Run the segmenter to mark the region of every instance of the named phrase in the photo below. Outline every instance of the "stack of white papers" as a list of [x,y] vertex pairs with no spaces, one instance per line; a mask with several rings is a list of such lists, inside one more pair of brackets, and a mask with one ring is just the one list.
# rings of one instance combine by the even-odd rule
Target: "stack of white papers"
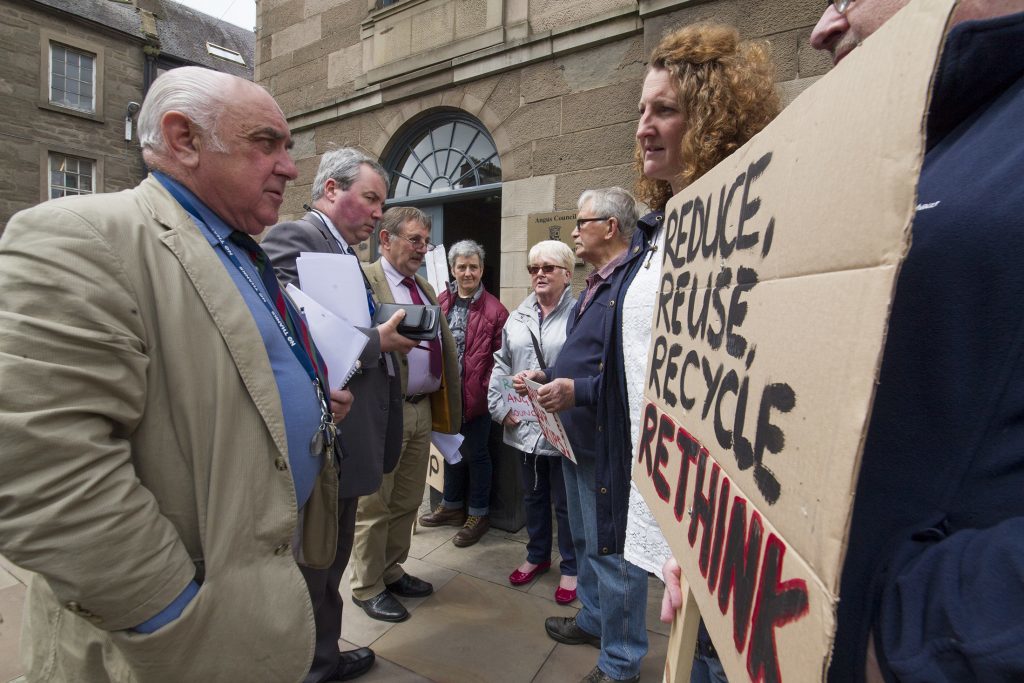
[[290,283],[285,289],[303,314],[314,342],[327,367],[330,390],[340,389],[345,386],[351,377],[359,368],[358,360],[368,342],[368,337],[345,319],[334,314],[294,285]]
[[359,261],[356,257],[345,254],[333,254],[304,252],[295,260],[301,286],[301,291],[332,313],[346,320],[356,327],[369,328],[371,324],[366,296],[366,287]]

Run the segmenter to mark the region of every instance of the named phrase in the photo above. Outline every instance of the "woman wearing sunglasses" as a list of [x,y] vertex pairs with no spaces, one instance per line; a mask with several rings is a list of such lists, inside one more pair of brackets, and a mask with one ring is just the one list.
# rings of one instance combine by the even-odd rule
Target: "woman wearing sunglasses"
[[516,417],[505,399],[505,388],[515,374],[524,370],[547,367],[555,361],[565,340],[567,318],[574,304],[570,284],[575,258],[572,249],[560,241],[547,240],[536,244],[528,254],[528,267],[533,291],[509,317],[502,332],[502,346],[494,355],[495,364],[489,382],[488,403],[492,418],[504,425],[504,441],[522,454],[521,470],[528,535],[527,558],[508,577],[513,586],[525,585],[550,568],[552,553],[552,504],[556,515],[561,577],[554,597],[559,604],[568,604],[576,598],[576,561],[566,505],[566,494],[562,476],[562,455],[542,436],[538,422]]

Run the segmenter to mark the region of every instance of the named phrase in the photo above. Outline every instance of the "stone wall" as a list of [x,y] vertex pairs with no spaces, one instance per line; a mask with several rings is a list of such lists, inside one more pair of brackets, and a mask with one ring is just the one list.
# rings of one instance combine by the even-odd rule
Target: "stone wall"
[[[97,191],[114,191],[134,186],[145,175],[136,137],[131,143],[124,142],[124,114],[128,101],[142,102],[143,54],[140,44],[126,41],[123,35],[79,24],[70,25],[66,19],[24,3],[0,0],[0,93],[4,98],[4,106],[0,108],[0,231],[14,213],[38,203],[42,198],[47,170],[43,167],[48,149],[98,160],[102,172],[101,182],[97,182]],[[41,106],[41,75],[45,79],[45,62],[41,70],[41,32],[47,32],[56,39],[66,36],[70,44],[84,43],[103,55],[102,94],[102,116],[98,120]]]
[[[525,271],[527,214],[573,208],[583,189],[613,185],[631,188],[636,178],[632,166],[638,99],[648,53],[668,28],[708,19],[736,24],[744,36],[769,39],[778,65],[779,91],[786,104],[830,67],[828,58],[810,49],[806,41],[823,8],[820,0],[639,0],[503,0],[504,41],[465,52],[474,37],[456,33],[458,16],[441,9],[449,0],[408,0],[383,10],[372,10],[371,0],[261,0],[261,11],[267,18],[258,34],[257,77],[280,100],[296,135],[300,178],[288,192],[282,217],[300,215],[321,153],[332,145],[354,145],[380,157],[401,128],[421,115],[443,107],[460,109],[478,117],[494,138],[502,164],[501,257],[501,298],[508,307],[516,306],[528,291],[529,279]],[[409,34],[380,52],[376,41],[386,18],[397,32],[399,23],[409,18]],[[494,0],[470,3],[486,14],[466,23],[484,37],[490,30]],[[429,24],[424,14],[433,7],[443,30],[431,30],[431,45],[413,40],[413,33]],[[298,26],[310,28],[300,40]]]

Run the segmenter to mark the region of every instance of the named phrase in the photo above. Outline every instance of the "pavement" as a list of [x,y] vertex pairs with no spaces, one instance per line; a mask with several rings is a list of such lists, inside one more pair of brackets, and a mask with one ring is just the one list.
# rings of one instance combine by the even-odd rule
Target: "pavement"
[[[350,601],[347,574],[342,581],[342,593],[345,603],[341,649],[371,646],[378,656],[373,669],[359,680],[368,683],[562,683],[578,681],[596,665],[598,650],[587,645],[569,646],[552,641],[543,630],[544,619],[549,616],[572,616],[580,605],[560,606],[553,600],[558,581],[557,558],[553,558],[553,570],[518,588],[508,584],[507,575],[525,559],[526,529],[513,534],[492,528],[474,547],[457,548],[450,542],[457,531],[456,527],[416,528],[406,569],[409,573],[433,583],[435,590],[431,597],[401,600],[413,616],[398,625],[370,619]],[[22,604],[30,574],[0,557],[0,683],[23,683],[19,652]],[[650,649],[641,669],[642,683],[661,682],[669,628],[657,619],[662,591],[660,580],[650,578],[646,610]],[[430,510],[426,492],[422,512]]]

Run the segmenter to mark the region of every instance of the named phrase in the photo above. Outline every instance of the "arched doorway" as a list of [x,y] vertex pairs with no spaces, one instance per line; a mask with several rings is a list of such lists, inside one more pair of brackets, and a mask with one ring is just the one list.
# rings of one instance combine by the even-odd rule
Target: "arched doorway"
[[456,110],[437,110],[413,122],[397,134],[384,156],[384,165],[391,177],[387,206],[413,205],[429,214],[432,220],[432,241],[448,246],[462,239],[473,239],[483,246],[487,255],[483,282],[488,291],[498,296],[500,289],[500,246],[501,167],[500,159],[493,140],[483,124],[467,113]]

